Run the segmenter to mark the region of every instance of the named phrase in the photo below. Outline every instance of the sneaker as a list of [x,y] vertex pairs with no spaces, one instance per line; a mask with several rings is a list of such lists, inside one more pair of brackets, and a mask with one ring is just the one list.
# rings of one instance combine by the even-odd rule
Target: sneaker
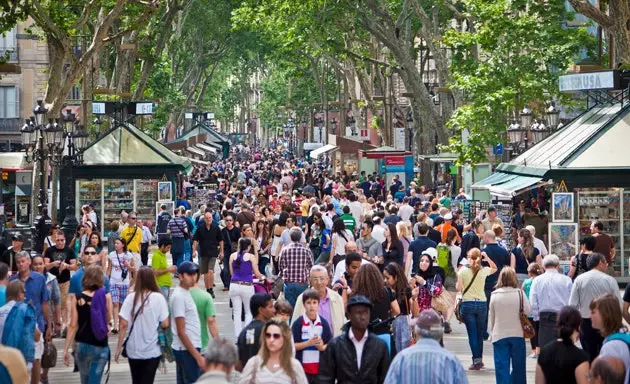
[[534,353],[533,353],[529,355],[529,358],[533,359],[537,359],[538,358],[538,354]]
[[449,322],[445,322],[444,327],[444,333],[449,334],[452,332],[452,329]]
[[475,363],[477,364],[472,364],[468,369],[468,370],[477,371],[483,368],[483,363]]

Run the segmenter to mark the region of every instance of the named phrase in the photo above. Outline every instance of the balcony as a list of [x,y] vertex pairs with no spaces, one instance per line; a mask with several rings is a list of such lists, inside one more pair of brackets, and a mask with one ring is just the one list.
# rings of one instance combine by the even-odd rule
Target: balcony
[[19,134],[21,128],[24,123],[22,119],[16,118],[0,118],[0,133],[5,133],[14,132]]

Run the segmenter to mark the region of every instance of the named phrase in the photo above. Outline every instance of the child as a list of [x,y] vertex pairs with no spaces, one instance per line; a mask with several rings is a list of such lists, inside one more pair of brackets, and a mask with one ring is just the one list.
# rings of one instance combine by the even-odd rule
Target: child
[[275,301],[274,306],[276,316],[280,318],[288,324],[290,324],[290,320],[293,312],[293,308],[289,302],[281,299]]
[[[528,300],[530,299],[530,289],[534,278],[542,274],[543,270],[538,263],[534,262],[528,265],[527,270],[529,278],[524,281],[522,288]],[[529,358],[537,358],[540,352],[540,347],[538,344],[538,337],[539,321],[534,321],[533,316],[529,316],[534,326],[536,333],[534,337],[530,339],[531,346],[533,351]]]
[[319,371],[319,364],[321,353],[325,351],[326,346],[333,336],[327,321],[318,315],[319,307],[319,295],[315,290],[309,289],[302,294],[302,302],[306,311],[305,314],[295,319],[292,326],[293,339],[295,343],[296,355],[296,359],[301,362],[310,384],[314,383]]

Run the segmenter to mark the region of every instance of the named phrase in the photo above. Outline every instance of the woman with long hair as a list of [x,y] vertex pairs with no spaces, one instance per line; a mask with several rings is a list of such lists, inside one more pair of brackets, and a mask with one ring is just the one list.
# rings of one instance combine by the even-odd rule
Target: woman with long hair
[[579,338],[582,319],[580,312],[575,308],[570,306],[565,306],[560,311],[556,319],[558,339],[546,345],[542,348],[537,362],[535,380],[536,384],[556,383],[571,384],[586,384],[590,382],[589,377],[589,355],[583,350],[575,346],[575,344]]
[[258,254],[259,264],[259,269],[261,273],[266,274],[266,267],[270,261],[269,250],[271,246],[269,233],[268,226],[266,218],[261,218],[255,222],[254,238],[259,246]]
[[277,266],[278,264],[278,259],[282,246],[282,242],[281,237],[283,232],[287,227],[287,219],[289,218],[289,214],[285,212],[281,212],[279,216],[276,224],[271,226],[271,242],[270,255],[274,264],[274,268],[275,274],[278,274]]
[[396,224],[396,230],[398,237],[402,244],[403,248],[403,255],[404,263],[403,267],[405,272],[405,276],[410,277],[411,263],[411,255],[408,255],[408,249],[411,242],[413,240],[410,234],[410,230],[408,224],[403,221],[401,221]]
[[[630,348],[628,348],[628,330],[623,324],[623,317],[619,298],[614,293],[606,293],[593,300],[590,304],[592,327],[600,331],[601,336],[604,338],[603,344],[600,350],[599,356],[613,356],[619,358],[628,367],[630,360]],[[630,369],[626,369],[625,383],[630,383]]]
[[411,329],[409,328],[408,315],[415,319],[419,314],[418,300],[419,290],[417,287],[412,290],[406,277],[403,269],[398,263],[389,263],[384,268],[383,274],[386,285],[394,292],[400,311],[400,315],[394,321],[392,325],[394,333],[394,343],[396,351],[399,352],[407,346],[411,338]]
[[[488,308],[484,289],[486,277],[496,272],[497,268],[496,264],[489,258],[485,252],[482,253],[478,248],[473,248],[468,251],[468,258],[469,264],[468,268],[463,268],[458,271],[457,290],[463,292],[460,312],[463,318],[466,327],[473,363],[468,370],[480,370],[484,365],[482,360],[483,356],[483,341]],[[482,260],[487,262],[490,266],[483,268],[481,264]]]
[[42,253],[43,255],[47,248],[55,245],[55,241],[54,236],[56,232],[60,230],[60,226],[57,224],[53,224],[50,229],[49,233],[45,240],[43,244],[43,249]]
[[510,257],[511,258],[510,265],[516,272],[519,280],[519,287],[528,277],[527,269],[530,263],[535,262],[542,266],[542,258],[538,249],[534,247],[534,242],[533,237],[527,229],[522,229],[518,231],[518,246],[512,249]]
[[98,255],[98,261],[95,263],[105,270],[107,263],[107,254],[102,244],[100,233],[97,231],[95,231],[90,234],[88,245],[94,247]]
[[392,262],[396,263],[402,267],[404,262],[404,250],[402,242],[399,240],[397,231],[395,223],[388,223],[386,228],[384,232],[385,240],[382,244],[383,256],[383,263],[378,266],[382,270],[384,266]]
[[[104,275],[101,268],[95,265],[86,268],[82,280],[83,292],[71,296],[70,319],[64,350],[64,362],[66,366],[70,366],[70,358],[69,347],[74,344],[74,359],[80,373],[81,384],[100,384],[105,367],[110,355],[107,336],[107,321],[111,315],[112,300],[106,293],[104,287]],[[93,313],[99,313],[100,318],[93,317]]]
[[125,299],[120,312],[120,331],[114,360],[118,363],[124,345],[128,359],[133,384],[150,384],[154,382],[155,375],[161,359],[161,352],[158,341],[157,323],[162,328],[167,328],[169,324],[169,311],[167,303],[159,288],[152,268],[144,265],[137,272],[134,289]]
[[[238,243],[238,251],[231,254],[228,263],[231,275],[231,280],[229,288],[229,296],[232,302],[234,327],[234,334],[239,335],[243,327],[251,322],[253,317],[250,308],[250,301],[255,292],[253,285],[253,275],[261,280],[265,277],[259,272],[258,265],[258,259],[255,253],[251,251],[252,245],[252,240],[248,237],[242,237]],[[243,306],[245,309],[245,320],[244,325],[241,319]]]
[[[493,345],[495,366],[495,376],[497,384],[526,383],[526,358],[525,341],[520,321],[520,308],[522,304],[524,314],[529,315],[531,311],[528,299],[519,288],[518,278],[513,268],[506,266],[499,273],[496,290],[492,292],[489,308],[488,323]],[[510,373],[510,365],[512,368]]]
[[113,304],[114,322],[113,334],[118,334],[119,309],[128,294],[130,282],[130,277],[131,271],[135,269],[135,262],[133,257],[127,250],[127,244],[124,238],[117,238],[114,243],[114,249],[108,256],[109,260],[107,270],[107,275],[110,281],[111,295]]
[[309,246],[313,254],[315,262],[319,260],[322,252],[322,243],[326,240],[325,236],[328,231],[326,228],[321,212],[315,212],[313,215],[313,223],[311,232],[312,234]]
[[343,220],[338,219],[333,223],[332,232],[332,245],[330,255],[331,256],[328,261],[328,265],[332,264],[335,268],[340,261],[345,260],[345,254],[346,256],[345,248],[346,244],[350,241],[354,241],[354,237],[351,231],[347,229]]
[[307,384],[308,382],[302,366],[298,360],[293,357],[294,354],[292,344],[293,337],[288,323],[278,318],[273,318],[264,325],[261,334],[260,349],[257,356],[250,358],[244,368],[238,383],[241,384],[256,384],[263,383],[286,384]]

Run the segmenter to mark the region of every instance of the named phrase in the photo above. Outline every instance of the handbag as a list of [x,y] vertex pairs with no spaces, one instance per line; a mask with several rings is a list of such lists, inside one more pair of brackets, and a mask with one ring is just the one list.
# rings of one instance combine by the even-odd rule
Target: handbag
[[123,267],[123,265],[120,260],[117,252],[116,251],[116,255],[119,265],[119,266],[121,269],[121,279],[124,280],[125,280],[128,274],[128,269]]
[[479,270],[474,273],[474,274],[470,282],[466,288],[464,290],[462,294],[462,297],[457,300],[457,305],[456,303],[454,314],[457,320],[461,323],[463,322],[463,318],[461,314],[461,308],[463,297],[467,292],[470,288],[474,281],[479,271]]
[[535,330],[532,324],[527,316],[524,312],[523,301],[523,293],[519,290],[520,307],[519,308],[519,315],[522,331],[523,329],[523,337],[526,339],[532,339],[536,334]]
[[128,358],[126,349],[127,343],[135,325],[135,322],[139,314],[142,310],[148,299],[150,295],[150,292],[145,298],[140,307],[136,313],[133,318],[132,324],[126,338],[125,339],[122,345],[122,353],[121,353],[123,357]]
[[44,344],[44,350],[41,359],[41,364],[42,368],[52,368],[56,366],[57,360],[57,349],[55,345],[51,341]]

